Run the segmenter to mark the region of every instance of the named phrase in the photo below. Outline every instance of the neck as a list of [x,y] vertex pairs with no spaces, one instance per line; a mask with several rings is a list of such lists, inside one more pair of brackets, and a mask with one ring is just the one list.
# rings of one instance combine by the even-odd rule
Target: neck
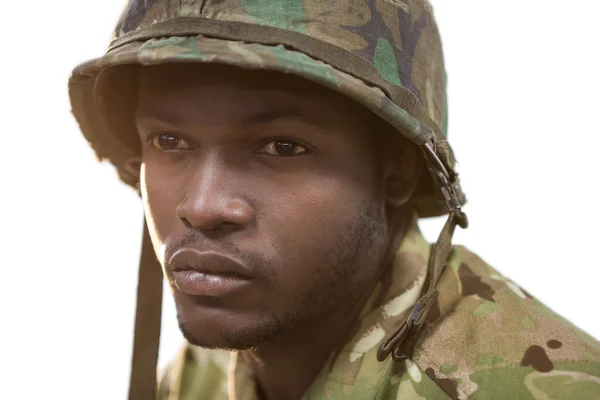
[[369,296],[376,282],[374,283],[352,303],[321,317],[317,320],[288,332],[282,337],[264,344],[253,350],[246,351],[241,354],[251,367],[254,373],[256,381],[265,400],[299,400],[321,371],[331,353],[335,351],[345,341],[347,332],[351,331],[352,326]]
[[373,277],[360,294],[343,306],[317,320],[288,332],[280,338],[261,345],[257,349],[246,351],[241,354],[252,369],[263,399],[268,400],[299,400],[321,371],[330,355],[340,348],[348,339],[354,324],[386,268],[390,265],[397,248],[403,237],[406,229],[406,218],[397,218],[390,226],[392,234],[389,244],[389,249],[379,274]]

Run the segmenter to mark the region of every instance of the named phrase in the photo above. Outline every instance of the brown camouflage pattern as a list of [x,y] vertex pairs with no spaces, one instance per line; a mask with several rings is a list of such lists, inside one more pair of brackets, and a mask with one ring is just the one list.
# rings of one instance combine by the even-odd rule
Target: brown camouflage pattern
[[[138,180],[137,149],[128,145],[125,136],[134,137],[133,127],[115,129],[110,123],[111,116],[103,114],[102,99],[98,95],[99,82],[110,82],[111,67],[126,65],[146,65],[171,62],[224,63],[250,69],[267,69],[296,74],[340,92],[360,102],[418,145],[431,145],[450,173],[459,202],[465,202],[454,168],[453,154],[447,143],[447,114],[446,79],[441,41],[429,2],[421,0],[131,0],[126,6],[114,32],[108,52],[103,57],[83,63],[74,70],[69,85],[73,112],[83,132],[101,159],[107,159],[115,164],[123,181],[135,186]],[[418,192],[416,207],[422,217],[448,213],[447,204],[429,176],[425,176]]]
[[[399,325],[417,299],[424,282],[430,246],[420,234],[415,219],[396,255],[394,265],[382,279],[352,331],[354,336],[333,353],[321,373],[303,396],[303,400],[348,399],[498,399],[505,400],[536,399],[600,399],[600,343],[546,307],[513,282],[504,277],[478,257],[463,247],[455,247],[438,285],[440,295],[424,329],[414,343],[411,357],[399,363],[389,357],[383,362],[376,361],[376,351],[383,338]],[[187,345],[168,368],[161,383],[160,399],[219,399],[258,400],[250,369],[237,354],[207,350]]]

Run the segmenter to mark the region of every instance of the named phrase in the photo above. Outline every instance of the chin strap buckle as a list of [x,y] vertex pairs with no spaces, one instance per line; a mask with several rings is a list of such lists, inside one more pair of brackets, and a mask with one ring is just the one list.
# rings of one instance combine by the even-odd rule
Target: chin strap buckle
[[423,146],[425,155],[428,161],[427,166],[434,182],[440,189],[449,211],[460,210],[461,206],[461,202],[458,195],[458,174],[454,173],[451,174],[440,158],[437,154],[434,145],[430,143],[427,143]]
[[425,294],[414,306],[410,314],[398,330],[390,337],[381,344],[378,350],[377,355],[378,361],[383,361],[391,352],[393,360],[400,361],[409,357],[402,352],[402,343],[409,337],[412,332],[417,332],[423,324],[428,313],[439,295],[439,291],[434,290]]

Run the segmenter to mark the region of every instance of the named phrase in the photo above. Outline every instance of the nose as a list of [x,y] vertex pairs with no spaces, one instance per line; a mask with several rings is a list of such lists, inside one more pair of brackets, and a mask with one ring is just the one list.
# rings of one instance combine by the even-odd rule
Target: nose
[[254,217],[254,211],[250,204],[242,198],[241,193],[242,185],[238,174],[233,171],[227,171],[227,165],[213,157],[200,163],[194,171],[188,184],[185,196],[176,209],[176,215],[187,227],[199,230],[207,234],[213,232],[238,231],[243,229],[251,223]]

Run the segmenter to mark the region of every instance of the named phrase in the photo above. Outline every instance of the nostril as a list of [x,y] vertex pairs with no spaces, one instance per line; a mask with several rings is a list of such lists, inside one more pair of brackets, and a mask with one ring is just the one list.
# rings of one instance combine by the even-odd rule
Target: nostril
[[184,225],[188,228],[193,228],[193,226],[186,218],[182,217],[179,218]]
[[242,225],[238,224],[234,222],[228,221],[224,221],[224,222],[220,224],[220,228],[226,230],[230,230],[230,231],[242,229]]
[[222,234],[229,232],[234,232],[243,229],[243,226],[231,221],[216,221],[212,224],[204,224],[198,223],[194,224],[188,219],[184,217],[179,217],[179,219],[187,228],[201,231],[205,234],[215,233]]

